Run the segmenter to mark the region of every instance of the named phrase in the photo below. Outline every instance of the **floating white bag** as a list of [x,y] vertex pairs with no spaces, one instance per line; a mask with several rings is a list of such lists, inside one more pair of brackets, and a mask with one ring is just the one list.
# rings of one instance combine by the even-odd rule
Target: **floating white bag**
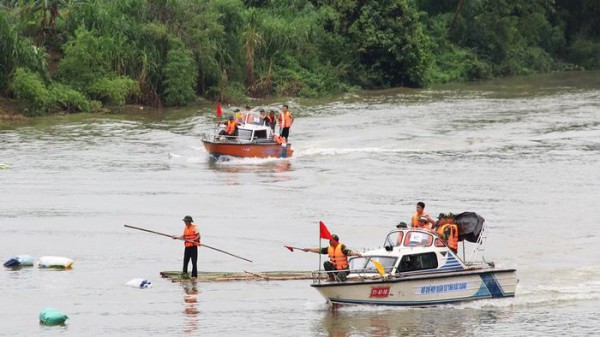
[[49,256],[44,256],[39,259],[38,263],[38,267],[41,268],[47,268],[66,269],[71,268],[74,262],[73,260],[65,257]]
[[152,285],[151,281],[141,278],[138,278],[128,281],[126,284],[130,286],[143,289],[146,288],[150,288],[153,286]]
[[18,256],[14,256],[6,261],[3,265],[8,268],[15,268],[27,266],[33,266],[34,262],[34,258],[28,255],[16,255]]

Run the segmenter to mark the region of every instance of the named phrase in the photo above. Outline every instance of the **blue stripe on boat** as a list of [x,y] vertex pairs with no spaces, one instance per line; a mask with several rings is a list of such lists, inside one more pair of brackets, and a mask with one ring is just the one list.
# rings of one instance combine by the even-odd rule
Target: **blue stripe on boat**
[[[495,277],[492,273],[481,273],[480,276],[483,282],[482,288],[484,286],[485,286],[489,294],[491,294],[492,298],[497,298],[506,296],[502,290],[498,282]],[[481,288],[480,291],[482,290]]]
[[464,269],[453,254],[449,254],[445,264],[437,270],[445,270],[443,271],[450,270],[462,270]]

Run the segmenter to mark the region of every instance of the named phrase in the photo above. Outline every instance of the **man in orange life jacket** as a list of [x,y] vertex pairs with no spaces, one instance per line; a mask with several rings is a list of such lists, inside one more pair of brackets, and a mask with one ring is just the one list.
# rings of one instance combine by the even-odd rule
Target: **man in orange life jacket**
[[281,131],[280,136],[286,139],[286,143],[289,136],[289,131],[292,124],[293,124],[294,118],[291,113],[291,112],[288,111],[288,105],[283,105],[282,107],[282,111],[280,117],[280,123]]
[[444,215],[444,221],[440,221],[440,225],[437,229],[436,232],[438,235],[454,253],[457,253],[458,245],[458,226],[454,222],[454,216],[451,212]]
[[275,127],[277,122],[274,110],[270,110],[268,115],[265,116],[265,123],[270,127],[273,132],[275,131]]
[[194,224],[191,216],[187,215],[183,218],[185,225],[183,235],[179,236],[173,236],[173,239],[178,239],[185,240],[185,246],[183,264],[183,269],[182,273],[187,276],[188,265],[191,259],[192,267],[192,272],[191,277],[196,278],[198,273],[197,268],[198,246],[200,246],[200,234],[197,225]]
[[[424,212],[425,206],[426,205],[422,202],[418,202],[416,206],[416,213],[412,216],[411,223],[412,227],[416,228],[423,227],[426,229],[430,229],[432,228],[430,227],[435,225],[435,221],[426,213]],[[426,220],[425,224],[423,226],[419,221],[420,217],[424,217]]]
[[348,269],[349,267],[347,256],[353,256],[362,257],[362,254],[348,249],[343,243],[339,242],[339,236],[332,234],[333,240],[329,240],[329,247],[317,248],[307,248],[301,249],[305,252],[311,252],[321,254],[328,254],[330,261],[324,262],[324,268],[328,273],[329,279],[334,280],[336,276],[341,281],[346,281],[346,276],[350,273]]
[[225,135],[231,137],[236,137],[238,134],[238,123],[236,120],[234,115],[230,115],[229,119],[225,124],[225,129],[220,131],[218,135]]

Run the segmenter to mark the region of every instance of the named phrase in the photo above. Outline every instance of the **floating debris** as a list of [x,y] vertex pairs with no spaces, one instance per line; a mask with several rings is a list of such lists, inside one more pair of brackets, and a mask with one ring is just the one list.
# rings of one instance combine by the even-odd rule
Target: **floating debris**
[[32,256],[26,255],[16,255],[4,262],[3,266],[9,268],[18,268],[28,266],[33,266],[34,262],[34,258]]
[[65,257],[51,256],[44,256],[39,259],[38,263],[38,267],[41,268],[66,269],[71,268],[74,262],[74,260]]
[[127,285],[138,288],[143,289],[152,287],[152,282],[146,279],[141,278],[137,278],[129,281],[125,284]]
[[67,315],[60,311],[51,307],[47,307],[41,311],[39,315],[40,322],[45,325],[57,325],[64,324],[68,317]]

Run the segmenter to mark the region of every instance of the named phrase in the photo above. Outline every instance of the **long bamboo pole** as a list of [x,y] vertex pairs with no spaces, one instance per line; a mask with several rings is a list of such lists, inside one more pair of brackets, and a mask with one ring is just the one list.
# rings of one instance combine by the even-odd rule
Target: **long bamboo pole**
[[[180,240],[187,241],[176,236],[150,230],[134,226],[126,225],[124,225],[125,227],[138,230],[147,232],[172,238],[178,239]],[[253,261],[248,259],[228,252],[214,247],[209,246],[205,244],[201,244],[200,247],[204,247],[223,253],[252,263]]]

